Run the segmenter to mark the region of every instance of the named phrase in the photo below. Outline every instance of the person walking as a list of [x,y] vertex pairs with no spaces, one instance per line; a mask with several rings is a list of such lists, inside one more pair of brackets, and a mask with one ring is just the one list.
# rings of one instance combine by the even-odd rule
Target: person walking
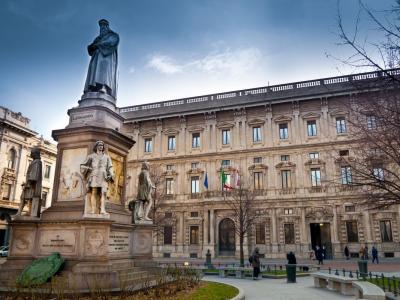
[[349,260],[350,256],[350,254],[347,244],[344,249],[344,254],[346,258],[346,260]]
[[318,261],[318,265],[323,265],[323,252],[322,247],[321,249],[318,245],[316,248],[316,258]]
[[371,255],[372,253],[372,263],[374,263],[376,261],[377,264],[379,264],[378,253],[378,251],[376,247],[374,246],[372,246]]
[[364,248],[365,247],[361,246],[359,252],[359,257],[360,259],[364,259]]
[[364,260],[368,260],[369,259],[368,254],[368,247],[369,246],[365,245],[364,250]]
[[251,262],[253,269],[253,280],[257,280],[260,272],[260,262],[259,249],[257,246],[254,250],[252,255],[250,256],[249,261]]

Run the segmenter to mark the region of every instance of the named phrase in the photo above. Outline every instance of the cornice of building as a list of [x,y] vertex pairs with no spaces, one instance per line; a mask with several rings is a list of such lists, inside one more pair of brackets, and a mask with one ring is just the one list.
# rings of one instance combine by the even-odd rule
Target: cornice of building
[[320,99],[361,93],[365,92],[378,91],[387,81],[400,76],[400,69],[392,69],[390,70],[369,72],[356,74],[333,77],[261,87],[250,89],[233,91],[172,100],[118,108],[118,112],[125,119],[125,123],[152,120],[156,117],[166,118],[192,114],[207,113],[211,111],[219,111],[236,109],[244,107],[265,106],[266,108],[278,103],[297,102],[314,99]]

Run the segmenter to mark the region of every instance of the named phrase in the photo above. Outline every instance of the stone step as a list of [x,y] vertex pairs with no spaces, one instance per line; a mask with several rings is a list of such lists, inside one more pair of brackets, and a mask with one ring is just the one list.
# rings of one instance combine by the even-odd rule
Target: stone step
[[144,271],[142,272],[135,272],[119,275],[120,280],[123,280],[135,278],[143,278],[148,277],[151,275],[147,273],[149,272]]

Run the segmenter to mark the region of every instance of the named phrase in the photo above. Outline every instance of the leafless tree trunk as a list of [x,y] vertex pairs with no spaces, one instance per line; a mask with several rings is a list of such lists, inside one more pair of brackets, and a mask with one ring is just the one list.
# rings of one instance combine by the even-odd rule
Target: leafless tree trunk
[[256,214],[255,194],[251,189],[245,188],[243,184],[243,180],[242,179],[240,185],[235,189],[230,192],[225,194],[224,199],[225,204],[232,210],[236,225],[235,228],[236,234],[239,236],[240,266],[244,266],[244,242],[245,238],[249,239],[252,233],[252,228],[258,218]]
[[[400,76],[400,70],[392,69],[399,66],[400,60],[400,0],[393,1],[393,6],[387,10],[375,11],[366,5],[364,1],[359,0],[359,12],[352,29],[345,29],[343,15],[340,9],[340,1],[338,1],[338,28],[340,40],[343,45],[351,48],[353,52],[351,56],[341,60],[344,64],[357,68],[369,67],[378,71],[379,76],[367,88],[361,84],[355,87],[356,91],[350,102],[345,104],[349,112],[349,133],[353,142],[352,146],[353,156],[346,158],[340,164],[350,166],[349,173],[342,168],[342,181],[345,175],[351,181],[346,183],[358,187],[356,190],[368,205],[375,208],[395,204],[400,204]],[[375,32],[373,36],[378,38],[374,40],[368,39],[371,30]],[[362,28],[362,24],[368,24],[369,28]]]

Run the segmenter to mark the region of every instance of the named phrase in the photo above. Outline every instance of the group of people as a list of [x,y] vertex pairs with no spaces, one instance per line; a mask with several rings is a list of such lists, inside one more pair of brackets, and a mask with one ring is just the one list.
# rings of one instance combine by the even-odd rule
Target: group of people
[[[365,246],[361,246],[359,252],[359,258],[364,260],[368,260],[369,258],[368,246],[366,244]],[[378,252],[376,246],[372,246],[371,253],[372,259],[372,263],[379,263]],[[348,246],[346,245],[344,250],[344,254],[346,258],[346,260],[350,259],[350,252]]]
[[[251,255],[250,254],[249,261],[253,268],[253,280],[255,280],[259,279],[260,269],[260,259],[259,248],[256,247]],[[287,255],[288,264],[297,264],[296,257],[295,255],[291,250]]]

